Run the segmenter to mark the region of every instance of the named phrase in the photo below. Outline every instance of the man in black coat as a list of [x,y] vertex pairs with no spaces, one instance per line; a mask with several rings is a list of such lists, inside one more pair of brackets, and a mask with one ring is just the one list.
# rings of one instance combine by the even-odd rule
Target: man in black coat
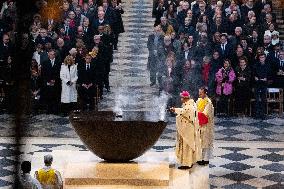
[[255,117],[259,119],[263,119],[265,118],[266,106],[266,98],[268,82],[271,78],[271,67],[270,67],[266,58],[266,55],[263,53],[259,55],[259,61],[255,66],[254,70],[255,88],[255,94],[256,104],[255,108],[256,112],[255,113]]
[[13,52],[13,47],[11,43],[10,42],[10,38],[8,34],[4,34],[2,38],[2,42],[0,44],[0,66],[2,66],[8,63],[7,62],[9,56],[12,56]]
[[124,33],[124,29],[122,17],[121,15],[124,14],[124,10],[122,9],[121,4],[118,3],[117,0],[112,0],[112,5],[114,16],[114,22],[112,28],[114,36],[113,47],[114,50],[117,50],[118,37],[120,33]]
[[92,61],[92,56],[88,54],[85,56],[85,60],[84,63],[79,66],[78,69],[78,80],[77,82],[79,86],[79,96],[82,102],[82,109],[93,109],[94,107],[94,98],[96,94],[97,85],[96,84],[95,66]]
[[209,28],[210,33],[213,34],[217,32],[224,33],[228,32],[227,31],[227,26],[228,28],[227,21],[221,17],[223,16],[221,15],[216,15],[215,20],[214,18],[213,22],[210,23]]
[[4,34],[2,38],[2,42],[0,45],[0,86],[5,89],[6,87],[6,83],[8,82],[6,78],[7,74],[7,68],[11,65],[10,63],[13,58],[13,48],[11,42],[10,44],[10,39],[8,35],[6,34]]
[[282,50],[284,49],[280,50],[278,57],[273,63],[273,77],[274,75],[273,81],[274,79],[273,83],[273,87],[282,88],[284,91],[284,50]]
[[62,38],[58,38],[56,42],[56,56],[59,58],[60,62],[63,62],[65,57],[68,55],[68,51],[69,47]]
[[253,29],[251,35],[252,36],[248,36],[248,45],[252,47],[253,48],[253,52],[256,52],[256,50],[260,45],[261,47],[261,40],[259,34],[258,36],[258,31],[257,29]]
[[83,25],[82,23],[83,31],[83,38],[84,44],[85,44],[87,49],[90,50],[92,48],[91,45],[93,40],[94,32],[93,28],[90,25],[89,17],[88,19],[86,16],[83,20]]
[[97,15],[97,10],[96,6],[91,7],[88,3],[83,3],[82,11],[82,15],[83,15],[89,19],[90,21],[91,24],[92,22]]
[[53,43],[51,42],[53,42],[52,38],[48,37],[47,32],[47,30],[43,28],[42,29],[41,27],[40,32],[37,38],[35,39],[35,43],[37,44],[41,43],[40,44],[44,45],[49,42]]
[[95,41],[97,37],[101,42],[103,44],[99,46],[101,47],[99,48],[103,48],[101,52],[103,53],[103,57],[102,55],[104,66],[105,66],[104,71],[104,77],[103,81],[104,85],[107,90],[107,92],[110,92],[109,79],[110,65],[113,61],[113,36],[105,32],[105,27],[103,26],[99,26],[98,31],[99,31],[99,35],[95,36]]
[[42,64],[41,73],[43,82],[42,99],[47,106],[47,113],[52,113],[56,114],[59,112],[60,96],[61,91],[60,90],[60,83],[61,85],[60,75],[61,63],[58,58],[55,57],[55,50],[51,49],[48,53],[48,60],[44,61]]
[[110,7],[108,2],[107,0],[103,0],[103,7],[105,15],[104,16],[105,18],[111,26],[113,29],[113,25],[116,18],[115,17],[113,8],[111,6]]
[[154,18],[155,16],[155,22],[154,26],[155,26],[159,25],[161,21],[160,20],[166,10],[166,6],[163,0],[157,0],[156,3],[154,3],[152,14]]
[[193,6],[192,8],[193,14],[195,18],[199,18],[201,15],[205,15],[208,16],[209,14],[208,10],[206,8],[206,3],[203,1],[197,1]]
[[233,54],[232,55],[230,59],[231,61],[231,65],[234,70],[236,69],[236,68],[239,64],[239,59],[244,56],[247,57],[247,53],[246,55],[242,47],[237,47]]
[[74,27],[70,27],[70,24],[71,20],[68,16],[67,18],[65,18],[63,25],[62,25],[59,27],[64,29],[64,33],[66,37],[70,39],[72,42],[75,38],[76,34],[76,28]]
[[279,58],[279,54],[281,47],[280,49],[280,44],[278,43],[274,45],[272,45],[272,49],[267,55],[267,60],[269,63],[271,67],[271,69],[275,70],[273,69],[275,69],[274,66],[274,64],[275,66],[277,61],[278,63]]
[[[104,83],[106,83],[106,81],[104,80],[106,76],[110,71],[110,65],[107,49],[105,45],[103,43],[100,35],[96,35],[95,34],[94,39],[93,51],[96,51],[97,54],[96,55],[93,59],[92,63],[94,64],[95,68],[95,79],[99,89],[99,96],[102,100],[103,96],[103,91]],[[109,89],[108,82],[105,87]]]

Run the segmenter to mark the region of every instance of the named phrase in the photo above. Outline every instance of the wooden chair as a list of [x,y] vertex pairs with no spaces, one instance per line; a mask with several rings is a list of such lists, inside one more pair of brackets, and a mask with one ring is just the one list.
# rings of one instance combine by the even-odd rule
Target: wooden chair
[[266,102],[267,115],[269,112],[269,105],[272,104],[278,104],[278,109],[272,109],[278,111],[280,116],[283,112],[283,89],[279,88],[268,88],[267,91],[267,104]]
[[[250,109],[249,107],[250,111],[249,109],[249,115],[252,116],[252,104],[255,103],[256,99],[255,98],[251,98],[250,101]],[[252,92],[254,95],[255,90],[253,87]]]
[[[220,102],[220,98],[221,97],[217,96],[213,99],[214,110],[214,114],[217,115],[218,113],[218,103]],[[228,100],[228,104],[227,111],[228,114],[226,115],[230,115],[232,112],[232,98],[231,96]]]

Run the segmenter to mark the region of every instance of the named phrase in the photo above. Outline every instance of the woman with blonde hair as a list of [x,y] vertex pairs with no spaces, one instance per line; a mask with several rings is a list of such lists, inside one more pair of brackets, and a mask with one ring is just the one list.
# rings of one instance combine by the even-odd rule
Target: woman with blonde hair
[[74,105],[77,101],[77,93],[76,84],[78,77],[77,70],[77,66],[74,59],[71,55],[68,55],[64,60],[63,64],[61,65],[60,76],[62,83],[61,100],[62,106],[62,110],[64,114],[66,114],[71,110],[72,110]]

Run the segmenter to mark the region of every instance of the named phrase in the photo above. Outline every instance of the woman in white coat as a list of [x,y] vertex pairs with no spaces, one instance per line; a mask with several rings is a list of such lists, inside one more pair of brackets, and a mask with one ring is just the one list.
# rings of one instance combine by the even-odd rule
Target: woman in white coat
[[61,67],[60,73],[60,77],[62,82],[61,101],[62,105],[62,112],[65,114],[72,110],[74,105],[77,101],[77,95],[76,84],[78,77],[77,70],[77,66],[72,56],[68,55],[64,60],[64,62]]

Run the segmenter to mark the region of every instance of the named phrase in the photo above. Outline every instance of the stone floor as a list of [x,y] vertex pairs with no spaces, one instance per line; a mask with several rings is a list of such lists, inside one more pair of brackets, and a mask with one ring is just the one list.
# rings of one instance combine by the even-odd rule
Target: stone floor
[[[277,189],[284,188],[284,119],[276,116],[271,116],[268,120],[261,121],[248,118],[216,118],[215,127],[214,159],[210,163],[210,176],[208,185],[210,188],[241,189],[256,189],[260,188],[271,189]],[[114,55],[114,61],[111,67],[110,79],[111,83],[111,93],[106,94],[102,102],[100,102],[99,110],[107,110],[112,109],[116,111],[125,109],[136,111],[157,111],[157,107],[162,106],[167,96],[158,96],[158,91],[157,87],[150,87],[149,76],[147,69],[147,53],[146,44],[148,34],[152,31],[153,19],[151,16],[152,5],[152,1],[147,0],[124,1],[123,6],[125,10],[123,17],[126,32],[120,36],[118,50]],[[30,118],[23,122],[25,132],[20,151],[22,159],[32,160],[34,154],[44,152],[51,152],[61,150],[88,151],[77,137],[67,117],[63,117],[51,115],[39,115]],[[15,135],[13,131],[13,117],[3,113],[0,117],[0,188],[11,188],[14,173],[13,166],[15,162],[15,152],[16,146],[13,139]],[[159,140],[151,150],[159,152],[174,152],[175,136],[176,131],[174,121],[174,117],[168,117],[168,125]]]

